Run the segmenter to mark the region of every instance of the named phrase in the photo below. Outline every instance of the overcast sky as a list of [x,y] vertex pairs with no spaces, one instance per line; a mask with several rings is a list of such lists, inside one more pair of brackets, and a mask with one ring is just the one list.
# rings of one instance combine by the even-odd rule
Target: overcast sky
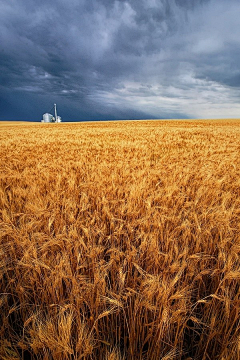
[[240,0],[234,0],[66,0],[42,0],[38,2],[30,0],[0,0],[0,120],[29,120],[40,121],[43,113],[48,112],[56,101],[59,113],[65,121],[83,120],[165,118],[240,118]]

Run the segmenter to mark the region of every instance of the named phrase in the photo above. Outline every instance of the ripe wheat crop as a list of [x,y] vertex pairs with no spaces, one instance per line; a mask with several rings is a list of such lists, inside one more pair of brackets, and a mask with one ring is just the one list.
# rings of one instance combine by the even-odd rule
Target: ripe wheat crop
[[236,120],[213,121],[155,121],[60,124],[0,124],[0,358],[6,360],[20,359],[85,360],[221,360],[240,360],[240,122]]

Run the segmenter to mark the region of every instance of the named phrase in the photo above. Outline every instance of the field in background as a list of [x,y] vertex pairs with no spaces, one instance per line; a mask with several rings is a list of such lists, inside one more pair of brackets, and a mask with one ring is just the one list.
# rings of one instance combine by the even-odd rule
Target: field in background
[[58,124],[0,124],[0,359],[16,359],[153,360],[198,360],[240,360],[240,120],[216,121],[155,121]]

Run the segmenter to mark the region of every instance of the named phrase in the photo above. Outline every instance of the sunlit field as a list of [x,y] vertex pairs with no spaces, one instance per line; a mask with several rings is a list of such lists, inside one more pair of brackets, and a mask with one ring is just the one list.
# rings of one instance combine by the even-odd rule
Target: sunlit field
[[7,360],[27,359],[79,360],[240,360],[240,120],[182,121],[140,121],[46,124],[0,122],[0,359]]

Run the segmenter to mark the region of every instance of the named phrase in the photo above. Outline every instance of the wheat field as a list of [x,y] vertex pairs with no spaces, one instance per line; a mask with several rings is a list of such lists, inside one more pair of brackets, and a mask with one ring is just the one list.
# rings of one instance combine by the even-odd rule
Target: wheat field
[[0,359],[107,360],[240,360],[240,120],[173,121],[136,121],[48,124],[20,123],[0,123]]

